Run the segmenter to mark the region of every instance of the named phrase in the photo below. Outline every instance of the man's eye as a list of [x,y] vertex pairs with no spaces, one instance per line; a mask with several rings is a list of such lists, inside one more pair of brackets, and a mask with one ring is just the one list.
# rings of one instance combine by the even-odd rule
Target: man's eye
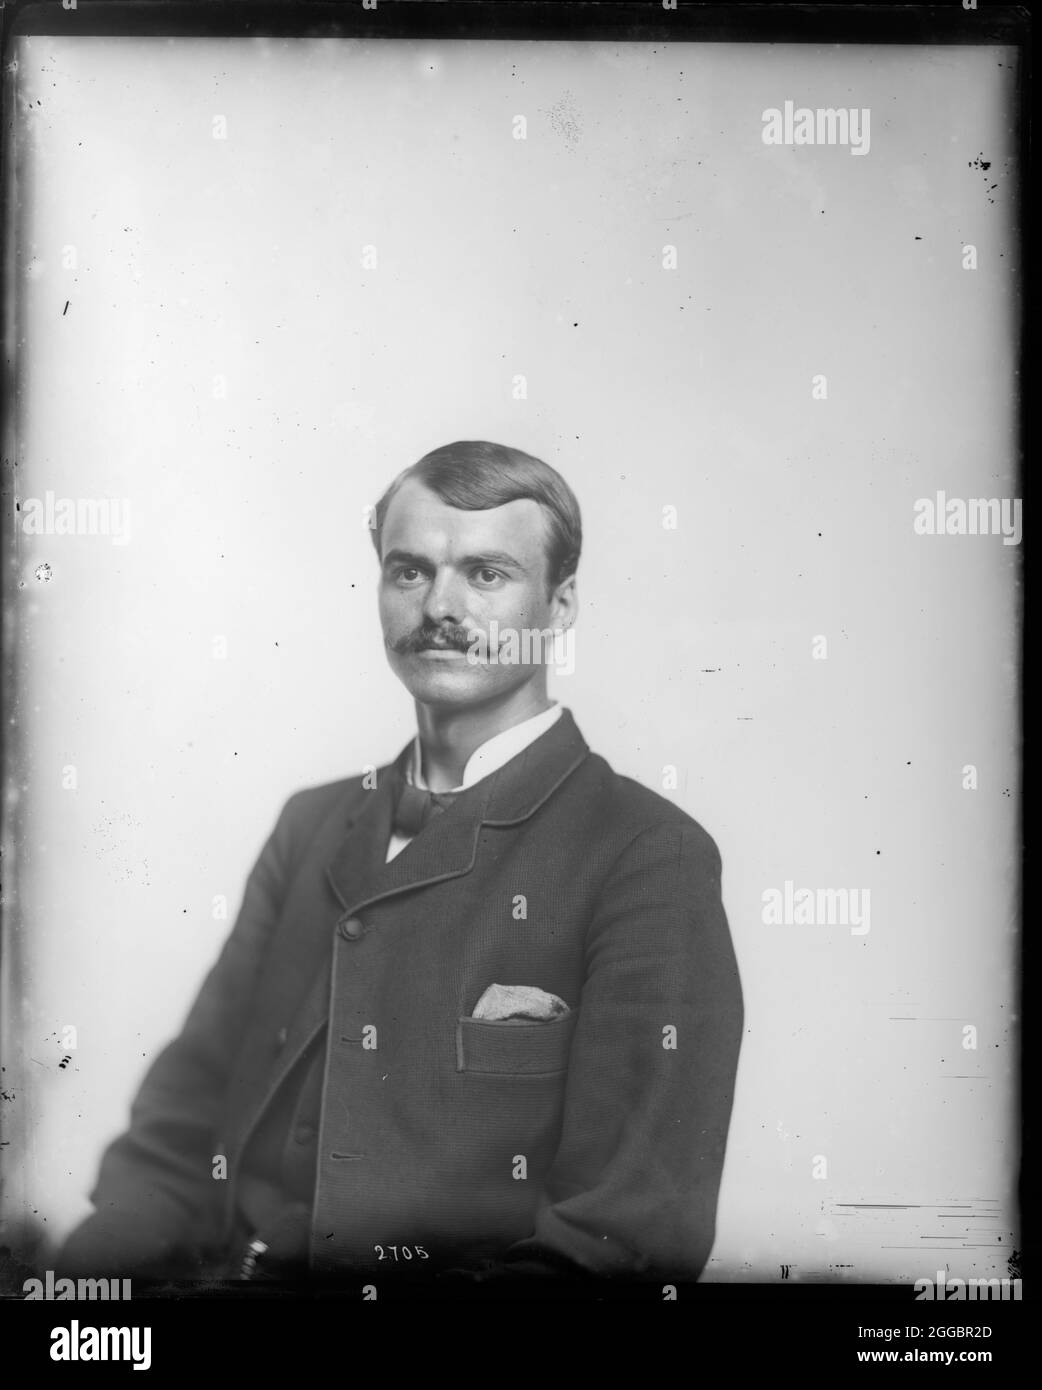
[[504,577],[498,571],[484,567],[475,571],[475,577],[481,585],[488,586],[493,585]]
[[394,576],[397,581],[411,584],[416,582],[422,578],[422,573],[417,567],[411,566],[399,566],[395,572]]

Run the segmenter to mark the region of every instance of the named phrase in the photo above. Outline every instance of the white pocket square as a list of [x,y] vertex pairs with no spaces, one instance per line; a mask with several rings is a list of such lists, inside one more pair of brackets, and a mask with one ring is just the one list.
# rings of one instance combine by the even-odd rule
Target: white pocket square
[[486,989],[476,1004],[472,1017],[489,1021],[524,1020],[547,1021],[562,1017],[570,1012],[569,1007],[560,997],[533,986],[493,984]]

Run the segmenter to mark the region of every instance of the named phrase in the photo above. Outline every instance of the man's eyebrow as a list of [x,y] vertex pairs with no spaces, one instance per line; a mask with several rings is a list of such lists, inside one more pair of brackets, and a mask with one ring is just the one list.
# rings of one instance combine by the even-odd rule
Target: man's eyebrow
[[401,549],[392,549],[383,557],[382,564],[385,566],[392,563],[406,563],[419,566],[430,566],[430,562],[427,557]]
[[522,570],[526,567],[522,563],[505,551],[490,550],[478,554],[462,557],[459,563],[461,567],[473,567],[484,564],[493,564],[501,567]]
[[[505,551],[492,550],[461,557],[457,563],[459,568],[471,568],[483,565],[493,565],[522,571],[526,568],[520,561]],[[428,557],[412,552],[400,549],[391,549],[383,558],[383,565],[401,563],[432,568],[432,562]]]

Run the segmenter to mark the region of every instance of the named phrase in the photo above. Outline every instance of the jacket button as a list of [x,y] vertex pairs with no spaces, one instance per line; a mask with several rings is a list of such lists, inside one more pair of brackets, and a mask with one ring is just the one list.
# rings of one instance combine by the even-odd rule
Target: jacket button
[[277,1032],[276,1039],[277,1046],[280,1048],[284,1047],[288,1038],[288,1027],[282,1027]]
[[300,1124],[295,1128],[293,1136],[295,1142],[299,1145],[306,1145],[314,1139],[315,1131],[311,1125],[305,1124]]
[[338,925],[338,929],[341,936],[346,939],[352,941],[359,939],[363,935],[364,929],[362,922],[358,919],[353,917],[340,920]]

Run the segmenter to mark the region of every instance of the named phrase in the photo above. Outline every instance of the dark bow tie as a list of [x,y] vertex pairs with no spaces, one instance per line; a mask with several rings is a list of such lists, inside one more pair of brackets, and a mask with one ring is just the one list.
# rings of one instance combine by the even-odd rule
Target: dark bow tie
[[433,816],[447,809],[459,794],[454,792],[434,793],[403,782],[400,789],[393,824],[393,832],[410,837],[415,836]]

